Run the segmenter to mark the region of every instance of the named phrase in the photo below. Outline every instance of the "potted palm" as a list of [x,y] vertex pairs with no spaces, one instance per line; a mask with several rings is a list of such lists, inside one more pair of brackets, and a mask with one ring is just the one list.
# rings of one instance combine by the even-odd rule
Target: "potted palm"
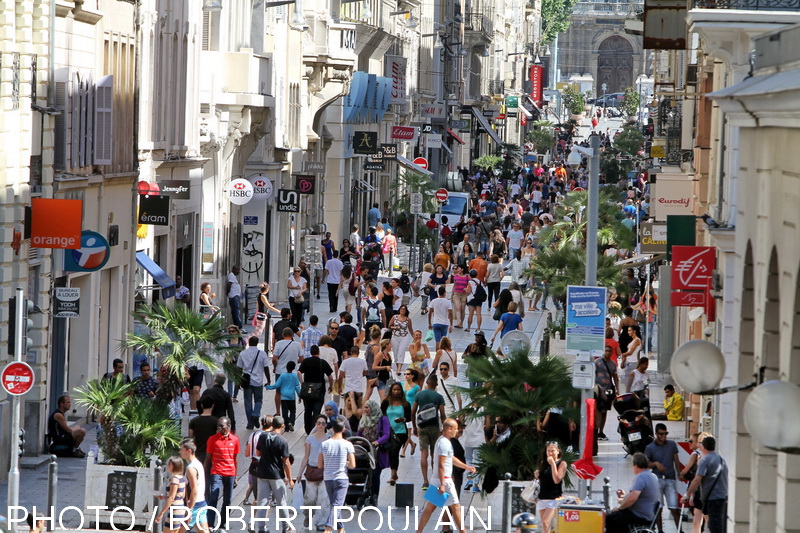
[[[240,379],[241,373],[230,357],[237,348],[228,346],[229,337],[225,332],[223,319],[217,314],[207,318],[180,304],[171,309],[162,303],[139,307],[132,315],[146,327],[146,332],[127,333],[121,348],[131,348],[157,359],[161,378],[154,399],[134,397],[132,385],[124,383],[123,378],[92,380],[76,390],[76,401],[99,419],[99,455],[90,454],[87,464],[85,506],[105,505],[110,508],[126,506],[133,510],[136,525],[146,525],[148,507],[152,504],[153,462],[157,459],[163,460],[177,452],[181,436],[180,418],[171,407],[183,388],[188,367],[203,365],[213,372],[222,367],[235,379]],[[100,511],[100,521],[110,521],[111,511]]]

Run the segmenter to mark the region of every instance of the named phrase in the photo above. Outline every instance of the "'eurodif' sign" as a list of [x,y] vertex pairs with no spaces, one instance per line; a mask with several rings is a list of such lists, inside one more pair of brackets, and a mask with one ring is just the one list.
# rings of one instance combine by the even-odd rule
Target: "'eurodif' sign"
[[666,221],[668,215],[690,215],[694,213],[694,195],[692,179],[686,175],[670,175],[658,174],[654,186],[653,200],[651,204],[651,209],[657,221]]

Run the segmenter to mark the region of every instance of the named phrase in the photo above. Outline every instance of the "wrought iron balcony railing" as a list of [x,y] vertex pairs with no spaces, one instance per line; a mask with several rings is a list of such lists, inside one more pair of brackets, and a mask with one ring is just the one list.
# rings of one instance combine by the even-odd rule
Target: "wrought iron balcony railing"
[[471,31],[480,32],[491,38],[493,37],[493,24],[491,15],[480,13],[471,13],[467,12],[464,18],[464,29],[467,31]]
[[800,11],[800,0],[693,0],[693,8],[698,9],[718,9],[741,10],[768,11]]
[[582,2],[584,1],[575,3],[573,10],[573,14],[591,14],[614,15],[624,16],[628,14],[631,8],[630,4],[626,2]]
[[489,80],[488,85],[489,94],[496,95],[504,95],[504,80]]

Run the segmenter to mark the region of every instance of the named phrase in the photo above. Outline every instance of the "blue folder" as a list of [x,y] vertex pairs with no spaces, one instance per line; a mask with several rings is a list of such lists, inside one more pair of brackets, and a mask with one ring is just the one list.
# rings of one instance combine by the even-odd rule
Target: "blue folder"
[[429,502],[440,508],[444,506],[450,495],[446,492],[442,494],[439,492],[439,488],[431,484],[425,494],[424,499]]

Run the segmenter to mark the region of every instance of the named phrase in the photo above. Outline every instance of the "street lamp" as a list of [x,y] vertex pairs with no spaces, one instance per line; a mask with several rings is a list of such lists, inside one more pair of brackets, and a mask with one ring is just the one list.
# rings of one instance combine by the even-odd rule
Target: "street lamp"
[[[570,166],[577,168],[582,162],[581,153],[589,159],[588,203],[587,216],[586,257],[585,285],[591,287],[597,285],[597,259],[598,250],[597,237],[599,220],[599,179],[600,157],[600,138],[595,132],[589,136],[590,148],[586,148],[577,144],[573,144],[567,161]],[[593,391],[588,389],[581,389],[581,406],[580,449],[582,457],[585,448],[587,428],[586,400],[593,398]],[[587,494],[587,480],[579,479],[579,498],[584,499]]]
[[[765,447],[790,454],[800,454],[800,387],[792,382],[777,380],[763,381],[764,367],[760,369],[753,382],[749,383],[719,388],[720,383],[724,376],[725,368],[724,358],[719,348],[710,342],[702,340],[691,340],[680,346],[673,355],[670,368],[673,377],[680,387],[693,394],[708,395],[716,395],[753,389],[745,401],[743,412],[743,421],[748,432]],[[781,421],[776,426],[775,420]]]

